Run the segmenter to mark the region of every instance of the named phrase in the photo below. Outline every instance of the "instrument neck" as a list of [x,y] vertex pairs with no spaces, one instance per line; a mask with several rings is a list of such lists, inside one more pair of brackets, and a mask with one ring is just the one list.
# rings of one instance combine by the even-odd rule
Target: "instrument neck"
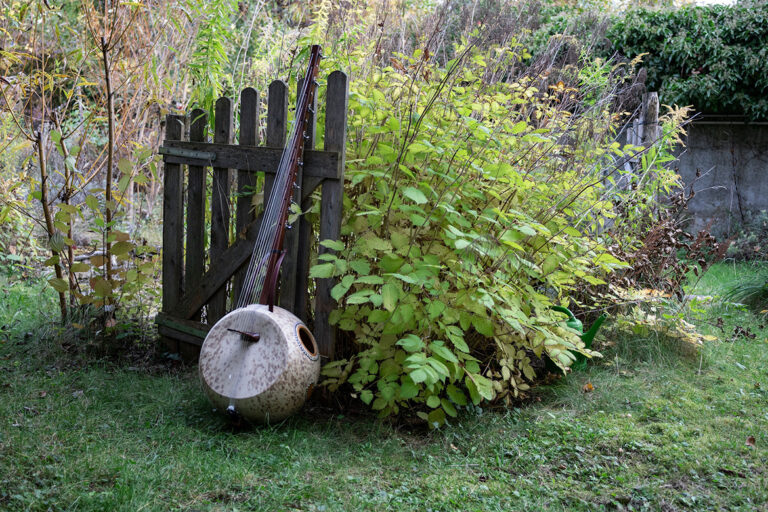
[[[241,295],[238,307],[246,306],[254,296],[258,296],[259,303],[269,305],[270,312],[274,307],[279,271],[284,256],[283,247],[288,216],[298,170],[302,164],[301,159],[303,153],[306,132],[317,86],[316,78],[319,69],[320,49],[319,45],[313,45],[310,54],[310,61],[297,101],[296,115],[290,137],[281,157],[270,196],[267,201],[262,220],[261,228],[244,286]],[[256,269],[253,276],[251,275],[254,265]]]

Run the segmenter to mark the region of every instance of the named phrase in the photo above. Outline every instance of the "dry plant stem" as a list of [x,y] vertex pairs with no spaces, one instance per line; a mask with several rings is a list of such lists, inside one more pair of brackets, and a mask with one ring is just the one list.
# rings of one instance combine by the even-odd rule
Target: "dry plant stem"
[[[393,174],[389,181],[391,191],[396,190],[400,174],[399,166],[403,159],[407,147],[415,140],[425,116],[430,111],[440,94],[457,71],[466,56],[469,52],[478,42],[473,40],[455,60],[452,66],[441,80],[436,91],[432,95],[414,125],[412,125],[412,116],[408,115],[408,123],[398,156],[393,166]],[[389,226],[389,219],[395,196],[393,192],[382,225],[382,234],[386,232]],[[415,82],[415,78],[424,61],[420,61],[418,70],[413,75],[414,77],[411,82],[411,89]],[[409,113],[413,113],[414,105],[412,102],[409,106]]]
[[[41,95],[41,108],[40,129],[37,133],[36,138],[40,171],[41,175],[41,197],[40,199],[44,214],[49,239],[55,235],[55,228],[52,217],[49,200],[48,179],[46,155],[44,139],[45,125],[47,110],[44,91]],[[63,292],[58,292],[60,307],[62,324],[66,323],[67,319],[67,306],[65,296]],[[58,261],[54,265],[55,274],[58,279],[63,279],[63,271]],[[51,251],[54,258],[59,257],[59,251],[52,246]],[[46,19],[45,14],[45,10],[42,10],[42,20],[41,27],[45,26]],[[44,30],[41,34],[42,46],[45,47],[45,43]],[[43,60],[41,69],[45,70],[45,58]]]
[[111,239],[110,241],[112,218],[112,186],[113,170],[114,148],[114,115],[113,96],[109,64],[109,47],[106,39],[102,36],[101,43],[107,100],[108,140],[105,193],[105,280],[110,281],[112,272],[111,259]]
[[[49,237],[53,237],[55,230],[48,199],[49,193],[47,184],[48,180],[45,151],[42,132],[41,130],[37,135],[37,140],[36,140],[41,178],[41,204],[43,209],[46,227]],[[67,307],[65,294],[58,291],[62,324],[66,322],[67,318]],[[63,272],[59,262],[53,265],[57,279],[63,279]],[[54,258],[58,257],[59,253],[56,249],[52,247],[51,252]]]
[[[75,297],[72,291],[79,287],[76,277],[71,267],[74,261],[74,251],[72,243],[67,245],[68,272],[70,296],[70,305],[75,306]],[[72,171],[69,166],[65,164],[64,169],[64,175],[65,179],[61,196],[62,196],[61,203],[69,206],[72,193],[72,179],[73,181]],[[58,144],[66,162],[69,156],[69,151],[66,146],[63,134],[59,140]],[[67,236],[71,241],[73,238],[73,226],[74,222],[71,215],[70,216],[67,225]],[[61,124],[58,116],[54,115],[54,123],[57,129],[61,134]]]

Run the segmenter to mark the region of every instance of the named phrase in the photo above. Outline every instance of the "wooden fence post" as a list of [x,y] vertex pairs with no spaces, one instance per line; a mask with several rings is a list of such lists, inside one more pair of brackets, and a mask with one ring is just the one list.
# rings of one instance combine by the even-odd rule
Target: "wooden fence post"
[[[170,311],[176,304],[181,296],[183,288],[183,203],[183,176],[180,164],[165,163],[164,168],[163,203],[163,276],[167,283],[163,288],[163,296],[162,305],[164,311]],[[167,115],[166,120],[166,140],[181,140],[184,126],[184,116],[176,115]]]
[[[280,80],[275,80],[269,85],[266,136],[266,143],[267,147],[281,148],[285,146],[286,138],[288,103],[288,89],[286,83]],[[276,176],[265,174],[264,194],[263,199],[265,208]]]
[[643,95],[643,102],[641,118],[644,129],[642,136],[642,144],[647,147],[655,143],[661,135],[661,129],[659,123],[659,100],[657,92],[651,92]]
[[[185,266],[185,277],[188,282],[195,282],[202,277],[205,267],[205,220],[204,209],[206,196],[205,191],[205,168],[201,166],[189,165],[188,170],[187,199],[186,257]],[[206,112],[200,109],[196,109],[191,112],[189,141],[196,142],[206,142],[206,131],[208,119]],[[199,320],[201,312],[197,311],[190,319]]]
[[[211,201],[212,214],[211,225],[210,260],[213,264],[219,260],[228,247],[230,216],[229,196],[230,192],[230,172],[229,168],[213,167],[213,175]],[[232,103],[229,98],[223,97],[216,100],[214,126],[214,142],[224,144],[230,144],[232,128]],[[226,286],[214,294],[208,303],[208,324],[213,324],[226,314],[226,303],[227,295]]]
[[[162,268],[164,285],[162,289],[162,308],[163,312],[169,312],[174,308],[182,294],[183,288],[183,274],[182,270],[183,258],[183,177],[181,165],[165,162],[164,166],[163,189],[163,235]],[[166,115],[166,140],[182,140],[184,117],[177,115]],[[164,336],[164,342],[168,350],[175,353],[179,351],[179,344],[177,339]]]
[[[257,146],[259,142],[259,125],[260,109],[258,92],[252,88],[246,88],[241,93],[239,146]],[[250,222],[254,220],[251,207],[254,190],[256,183],[256,176],[252,173],[245,170],[237,170],[237,185],[238,197],[236,207],[236,233],[238,239],[245,236],[245,232]],[[233,281],[233,297],[236,304],[239,299],[247,268],[241,268],[235,275]]]
[[[324,150],[339,152],[339,180],[325,180],[322,184],[321,214],[319,240],[338,239],[340,235],[343,203],[344,171],[348,102],[348,76],[340,71],[334,71],[329,75],[327,89]],[[331,295],[331,290],[335,284],[335,279],[317,279],[314,329],[320,352],[327,357],[334,357],[335,335],[335,328],[330,325],[329,316],[336,304]],[[320,246],[318,250],[319,254],[334,252],[330,249]]]

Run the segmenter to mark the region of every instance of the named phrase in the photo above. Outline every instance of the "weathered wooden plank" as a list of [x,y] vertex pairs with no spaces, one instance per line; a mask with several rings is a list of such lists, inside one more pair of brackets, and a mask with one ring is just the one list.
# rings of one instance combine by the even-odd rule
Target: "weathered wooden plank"
[[[334,71],[328,76],[324,148],[328,151],[339,151],[339,180],[325,180],[322,184],[321,215],[319,236],[320,240],[330,239],[335,240],[339,238],[341,229],[344,179],[344,156],[346,140],[348,101],[348,76],[340,71]],[[335,279],[317,279],[315,312],[314,333],[321,354],[330,357],[334,357],[335,329],[329,322],[329,316],[336,304],[331,295],[331,290],[335,284]],[[332,251],[322,245],[319,249],[320,255]]]
[[[288,117],[288,102],[289,102],[287,85],[284,81],[276,80],[270,84],[268,92],[268,103],[266,137],[266,145],[272,148],[280,148],[280,155],[286,142]],[[264,199],[264,203],[266,206],[274,181],[274,174],[265,174]],[[275,173],[280,159],[278,155],[277,162],[269,167]]]
[[[185,278],[185,283],[196,282],[203,275],[205,263],[205,168],[201,166],[190,165],[188,169],[187,199]],[[207,113],[201,109],[196,109],[191,112],[190,123],[190,140],[194,142],[205,142],[207,123]],[[194,318],[199,320],[199,312],[195,312]]]
[[[261,146],[257,147],[231,146],[213,143],[197,143],[185,141],[163,141],[164,147],[170,147],[185,148],[215,152],[218,158],[214,161],[217,166],[233,168],[251,172],[262,172],[274,176],[284,148],[277,148]],[[320,179],[337,179],[339,154],[335,152],[311,150],[304,153],[304,178],[308,177]],[[165,156],[164,161],[171,163],[197,165],[212,165],[208,162],[187,157],[171,156]]]
[[661,135],[661,129],[659,123],[659,99],[657,91],[643,94],[642,121],[644,129],[642,136],[642,144],[647,147],[655,143]]
[[[184,230],[183,219],[183,176],[180,164],[164,163],[163,213],[163,251],[162,268],[163,274],[162,303],[163,311],[170,311],[177,306],[183,290],[183,234]],[[166,139],[181,139],[184,125],[184,117],[177,115],[167,115],[166,120]]]
[[[229,202],[231,179],[230,169],[226,167],[213,167],[213,174],[211,200],[211,230],[210,257],[211,267],[218,266],[222,260],[222,255],[226,251],[228,243],[230,220],[230,207]],[[232,125],[232,102],[229,98],[223,97],[216,100],[214,126],[214,139],[216,143],[227,144],[231,143]],[[226,302],[227,296],[225,288],[220,288],[211,298],[208,303],[207,314],[208,323],[213,324],[226,314]],[[220,161],[216,165],[222,165]]]
[[[303,215],[290,227],[285,236],[284,248],[286,252],[282,266],[279,305],[285,309],[295,313],[298,299],[306,300],[305,296],[299,293],[298,284],[301,280],[299,272],[300,263],[299,259],[308,251],[301,248],[301,227],[304,217]],[[313,101],[309,106],[311,110],[308,117],[306,130],[305,151],[314,147],[316,127],[316,118],[314,114],[317,108],[317,96],[314,94]],[[293,192],[293,200],[296,204],[301,205],[302,197],[303,165],[297,169],[296,182],[296,188]],[[300,79],[297,85],[297,99],[300,95],[304,80]]]
[[[302,205],[306,204],[312,205],[311,203],[307,203],[307,201],[315,190],[320,186],[325,179],[338,179],[336,178],[323,178],[315,176],[310,176],[305,173],[303,178],[301,195],[302,197]],[[333,171],[338,173],[338,167]],[[302,210],[306,209],[302,206]]]
[[185,332],[182,332],[165,325],[158,325],[158,332],[161,336],[175,340],[184,342],[186,344],[201,346],[204,340],[205,339]]
[[188,319],[208,301],[218,291],[224,287],[230,277],[238,270],[248,262],[253,250],[253,240],[257,235],[261,219],[261,214],[248,228],[244,238],[239,239],[222,253],[219,259],[209,269],[198,282],[189,284],[184,294],[180,299],[176,308],[172,310],[173,315],[179,318]]
[[[309,276],[310,260],[313,232],[311,223],[303,214],[299,220],[299,225],[298,248],[299,254],[297,258],[296,273],[296,295],[293,313],[305,322],[309,322]],[[302,195],[301,208],[303,212],[307,212],[312,208],[313,202],[310,196],[312,191],[320,184],[319,180],[307,194],[305,186],[307,180],[305,180],[301,190]]]
[[[213,162],[216,158],[216,153],[209,152],[197,151],[186,149],[161,146],[158,150],[159,155],[186,158],[194,160],[198,160],[207,164],[213,164]],[[201,162],[195,162],[195,164],[199,164]]]
[[[252,88],[246,88],[241,92],[240,107],[240,123],[239,146],[257,146],[259,142],[259,97],[257,91]],[[237,174],[237,187],[238,195],[236,209],[236,231],[239,235],[245,232],[249,223],[253,221],[254,216],[251,208],[252,196],[256,183],[256,177],[253,173],[246,170],[238,169]],[[245,269],[241,269],[235,274],[232,284],[233,291],[232,295],[235,301],[238,300],[245,276]]]
[[155,323],[159,326],[166,326],[176,331],[186,333],[201,339],[205,338],[205,337],[212,326],[207,324],[196,321],[177,318],[166,313],[160,313],[156,314]]

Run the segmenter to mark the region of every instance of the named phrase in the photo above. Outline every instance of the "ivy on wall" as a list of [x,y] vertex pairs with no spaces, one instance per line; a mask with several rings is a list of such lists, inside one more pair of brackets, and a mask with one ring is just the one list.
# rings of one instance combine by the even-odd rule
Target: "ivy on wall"
[[672,10],[633,10],[615,19],[606,35],[612,46],[611,53],[617,52],[629,58],[643,54],[647,69],[647,85],[649,90],[658,90],[663,104],[693,105],[699,111],[716,114],[741,114],[751,120],[768,120],[768,1],[751,0],[732,6],[693,6]]

